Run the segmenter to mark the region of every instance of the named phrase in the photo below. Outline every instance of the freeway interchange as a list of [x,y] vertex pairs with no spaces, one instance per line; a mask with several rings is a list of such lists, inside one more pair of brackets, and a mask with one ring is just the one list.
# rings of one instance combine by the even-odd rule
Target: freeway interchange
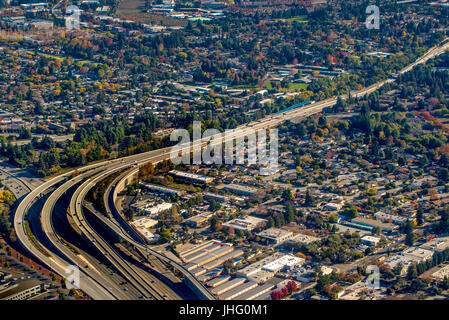
[[[95,227],[87,218],[84,200],[87,194],[98,182],[115,173],[126,172],[118,177],[122,179],[130,176],[142,165],[149,162],[156,163],[170,158],[170,147],[116,159],[95,163],[59,175],[37,186],[31,186],[17,178],[18,183],[26,185],[20,188],[29,193],[21,192],[22,199],[16,210],[14,218],[14,226],[19,244],[36,259],[63,277],[68,277],[67,271],[70,266],[75,265],[80,269],[79,288],[92,298],[101,300],[144,299],[169,300],[182,298],[174,288],[157,277],[158,270],[154,269],[150,272],[126,259]],[[195,293],[198,299],[216,299],[205,286],[178,262],[151,248],[130,227],[110,205],[109,196],[114,193],[112,182],[104,197],[107,212],[102,215],[94,213],[97,220],[102,222],[110,232],[132,246],[143,255],[157,259],[161,265],[169,266],[181,273]],[[84,241],[115,269],[133,288],[133,294],[116,283],[96,264],[82,254],[74,252],[57,232],[52,218],[56,211],[67,209],[67,218],[74,231],[82,237]],[[222,143],[249,135],[249,131],[270,128],[290,119],[310,116],[336,104],[337,97],[312,103],[301,108],[289,110],[277,115],[271,115],[259,120],[239,127],[230,135],[219,134],[220,140],[211,139]],[[40,200],[45,200],[39,214],[40,226],[45,241],[39,241],[39,247],[31,240],[26,230],[25,221],[30,210]],[[449,43],[444,43],[432,48],[414,62],[397,73],[403,74],[419,64],[446,51],[449,47]],[[388,83],[396,80],[389,78],[366,88],[351,93],[351,97],[361,97],[371,93]],[[70,199],[67,208],[60,208],[57,201],[62,197]],[[180,150],[191,150],[191,142],[180,146]],[[349,95],[343,95],[341,99],[347,99]],[[208,144],[203,142],[202,146]]]

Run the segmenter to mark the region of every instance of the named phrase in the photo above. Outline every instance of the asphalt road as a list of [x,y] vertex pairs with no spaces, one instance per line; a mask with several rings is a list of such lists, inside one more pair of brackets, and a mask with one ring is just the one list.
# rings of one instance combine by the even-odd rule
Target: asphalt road
[[40,220],[42,229],[49,242],[53,245],[56,250],[52,253],[59,256],[66,261],[67,265],[77,265],[81,271],[80,276],[85,283],[82,288],[88,295],[93,296],[98,295],[97,291],[99,286],[109,293],[111,298],[123,300],[132,298],[111,279],[108,274],[101,272],[91,263],[84,257],[76,254],[67,246],[61,241],[59,236],[56,232],[53,223],[52,214],[55,209],[55,205],[58,199],[62,196],[71,188],[77,184],[88,175],[98,171],[98,168],[93,172],[89,171],[78,176],[68,181],[56,189],[49,197],[42,208]]
[[[98,250],[104,256],[137,288],[142,295],[149,298],[164,299],[167,294],[161,294],[162,285],[153,280],[152,285],[147,283],[147,276],[139,269],[127,263],[109,243],[103,239],[101,235],[92,228],[85,218],[82,204],[86,195],[91,188],[98,182],[115,171],[119,170],[126,166],[125,164],[121,164],[104,172],[99,173],[84,182],[74,193],[71,200],[69,210],[77,226],[88,239]],[[158,284],[159,288],[155,291],[154,287]]]
[[44,182],[44,180],[34,177],[26,170],[15,167],[10,164],[6,162],[0,162],[0,178],[5,186],[14,194],[17,199],[19,199],[30,192],[32,188],[34,188],[38,186]]

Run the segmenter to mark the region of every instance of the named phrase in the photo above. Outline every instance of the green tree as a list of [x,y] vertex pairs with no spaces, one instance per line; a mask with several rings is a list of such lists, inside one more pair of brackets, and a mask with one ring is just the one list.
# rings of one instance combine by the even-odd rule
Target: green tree
[[287,210],[285,215],[285,219],[287,223],[294,221],[295,217],[295,208],[292,203],[293,202],[288,202],[287,205]]
[[448,182],[449,180],[449,170],[446,168],[442,168],[441,170],[440,168],[439,175],[438,174],[439,178],[439,179],[443,181],[444,182]]
[[412,223],[410,220],[406,220],[408,221],[405,224],[405,234],[406,232],[405,244],[408,246],[413,246],[414,242],[414,237],[413,230],[414,228]]
[[347,217],[352,218],[350,219],[357,217],[358,213],[358,211],[356,207],[354,206],[350,206],[352,207],[347,207],[343,210],[342,214]]
[[172,239],[172,237],[169,229],[165,228],[161,228],[160,235],[161,240],[164,242],[170,242]]
[[293,199],[293,195],[291,190],[289,189],[285,189],[282,194],[282,198],[286,201],[292,201]]
[[218,226],[219,222],[219,220],[215,215],[211,217],[210,222],[210,230],[213,232],[217,231]]
[[311,207],[315,205],[315,200],[313,196],[310,192],[311,191],[307,190],[305,198],[305,206],[307,207]]
[[372,233],[374,235],[379,235],[381,234],[381,230],[380,227],[376,226],[374,228],[373,226]]
[[219,210],[222,206],[219,202],[212,199],[210,201],[209,210],[214,212],[215,211]]
[[407,277],[411,280],[416,279],[418,275],[416,264],[411,264],[413,265],[410,265],[407,271]]

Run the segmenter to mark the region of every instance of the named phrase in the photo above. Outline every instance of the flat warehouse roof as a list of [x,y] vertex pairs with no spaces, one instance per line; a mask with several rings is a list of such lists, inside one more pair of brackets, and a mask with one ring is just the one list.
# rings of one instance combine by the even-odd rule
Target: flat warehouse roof
[[211,287],[214,287],[227,281],[231,278],[230,277],[229,275],[221,275],[207,282],[206,284]]
[[224,188],[230,190],[241,191],[251,193],[255,193],[259,190],[258,189],[250,187],[245,185],[235,184],[228,184],[224,186]]
[[233,287],[245,282],[246,280],[245,278],[241,277],[237,277],[220,285],[215,288],[214,288],[210,291],[215,294],[221,294],[233,288]]
[[271,262],[276,260],[285,255],[286,254],[279,252],[277,252],[263,259],[241,269],[237,271],[242,274],[246,274],[247,275],[260,270],[266,265]]
[[197,277],[207,272],[207,270],[201,267],[198,267],[192,270],[191,271],[192,274],[196,277]]
[[268,221],[265,219],[255,217],[251,216],[246,216],[245,218],[241,219],[242,218],[237,218],[224,223],[223,222],[223,226],[229,227],[233,227],[237,229],[242,229],[251,230],[255,228],[260,224],[261,224]]
[[205,263],[212,259],[217,258],[231,251],[233,251],[233,248],[231,247],[222,247],[218,249],[211,252],[206,253],[204,256],[200,257],[199,258],[192,261],[192,263],[199,264]]
[[258,271],[249,275],[248,278],[258,283],[267,281],[269,279],[274,277],[275,275],[275,273],[270,271],[263,270],[259,270],[261,271]]
[[222,301],[223,300],[233,299],[244,293],[248,290],[250,290],[256,287],[257,287],[257,283],[253,281],[249,281],[247,282],[242,284],[228,291],[219,297]]
[[276,239],[285,236],[293,235],[293,232],[285,230],[278,228],[270,228],[265,230],[264,230],[259,233],[258,232],[258,236],[264,237],[272,239]]
[[179,177],[195,180],[206,182],[212,181],[213,179],[213,177],[211,177],[200,175],[195,174],[187,172],[180,171],[174,170],[170,170],[169,173]]
[[391,230],[399,228],[397,225],[390,224],[388,223],[384,223],[377,220],[369,219],[367,218],[357,217],[353,219],[350,221],[356,224],[359,224],[373,226],[377,226],[384,229],[391,229]]
[[256,298],[265,293],[270,291],[274,286],[275,285],[268,283],[266,283],[262,285],[254,288],[242,294],[243,295],[238,296],[238,300],[251,300]]
[[216,266],[217,265],[223,263],[228,260],[234,258],[243,254],[243,251],[241,250],[235,250],[220,257],[209,262],[202,266],[205,267],[203,268],[209,269]]
[[449,265],[446,265],[432,274],[432,275],[435,279],[442,280],[446,277],[449,276]]
[[202,282],[204,282],[208,280],[221,274],[223,270],[223,267],[222,266],[209,270],[205,273],[199,276],[198,279],[199,280]]
[[180,253],[179,255],[182,257],[183,257],[199,250],[203,248],[205,248],[217,242],[214,241],[212,240],[209,241],[204,243],[189,249]]
[[449,237],[441,237],[439,238],[435,238],[431,240],[420,246],[422,248],[430,250],[441,251],[449,247]]
[[189,262],[190,261],[195,260],[203,256],[208,253],[212,252],[222,247],[223,246],[221,246],[217,244],[212,244],[214,245],[208,246],[208,247],[195,252],[189,255],[183,257],[185,261]]

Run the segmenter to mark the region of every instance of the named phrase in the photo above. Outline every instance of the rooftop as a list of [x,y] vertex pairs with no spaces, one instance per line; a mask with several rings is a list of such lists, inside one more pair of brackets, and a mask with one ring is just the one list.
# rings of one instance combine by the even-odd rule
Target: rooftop
[[255,217],[251,216],[248,216],[243,219],[239,219],[239,218],[231,220],[225,223],[223,223],[223,226],[230,227],[234,227],[235,229],[246,230],[252,230],[259,226],[260,224],[265,223],[268,221],[265,219]]
[[273,228],[275,227],[264,230],[256,235],[258,235],[258,236],[278,241],[284,239],[293,235],[293,232],[285,230],[278,228]]

